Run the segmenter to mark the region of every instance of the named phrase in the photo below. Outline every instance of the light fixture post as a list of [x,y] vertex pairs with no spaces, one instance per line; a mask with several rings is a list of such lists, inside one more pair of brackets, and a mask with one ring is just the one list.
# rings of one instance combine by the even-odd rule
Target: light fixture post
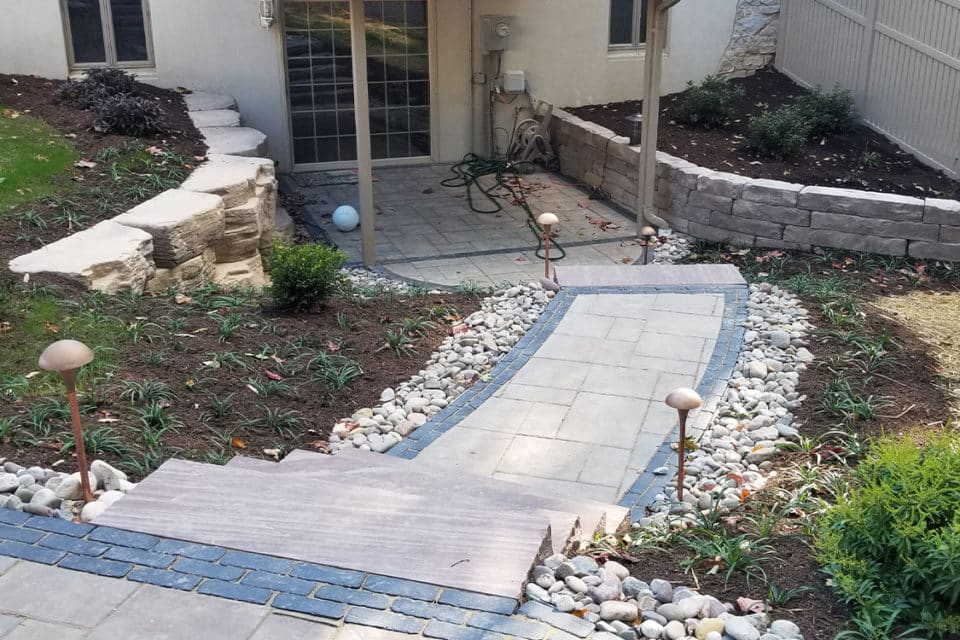
[[641,233],[643,239],[642,250],[642,264],[647,266],[649,259],[649,248],[651,240],[656,234],[656,230],[652,227],[646,226],[642,228]]
[[550,279],[550,243],[552,232],[552,226],[559,224],[559,218],[553,213],[546,212],[537,217],[537,222],[543,228],[544,260],[544,278]]
[[679,419],[678,465],[677,496],[678,501],[683,501],[683,495],[685,471],[684,467],[686,438],[686,423],[690,410],[700,407],[703,399],[693,389],[681,387],[670,392],[664,401],[668,406],[677,410]]

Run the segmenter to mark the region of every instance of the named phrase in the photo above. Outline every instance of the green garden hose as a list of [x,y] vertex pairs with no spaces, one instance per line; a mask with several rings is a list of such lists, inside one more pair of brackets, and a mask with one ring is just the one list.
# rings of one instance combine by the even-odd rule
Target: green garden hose
[[[495,214],[505,210],[493,192],[497,189],[503,188],[511,195],[513,202],[526,212],[528,227],[537,240],[536,256],[541,259],[545,258],[543,231],[525,198],[520,181],[522,175],[533,172],[534,163],[524,162],[517,163],[504,160],[490,160],[469,152],[459,163],[450,166],[453,177],[444,180],[440,183],[446,187],[464,187],[470,210],[480,214]],[[551,240],[551,261],[561,260],[567,255],[561,244]],[[490,208],[479,208],[474,201],[474,192],[476,188],[490,203]],[[478,181],[485,176],[495,176],[495,181],[491,186],[486,188]]]

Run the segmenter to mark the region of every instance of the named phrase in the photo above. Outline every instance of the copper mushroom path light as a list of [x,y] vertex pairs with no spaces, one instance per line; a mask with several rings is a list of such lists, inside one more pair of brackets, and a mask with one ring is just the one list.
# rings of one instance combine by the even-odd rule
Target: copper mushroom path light
[[666,396],[665,403],[670,407],[677,410],[679,417],[679,439],[678,450],[679,454],[678,475],[678,500],[683,500],[685,446],[686,432],[686,421],[690,411],[702,406],[702,399],[698,393],[690,388],[681,387],[673,390]]
[[84,502],[92,502],[94,499],[89,482],[88,469],[76,392],[76,379],[79,368],[93,360],[95,354],[84,344],[75,340],[60,340],[49,345],[39,357],[38,364],[40,368],[49,371],[56,371],[60,373],[67,389],[80,476]]
[[553,226],[559,224],[559,218],[553,213],[545,212],[537,218],[538,224],[543,228],[544,256],[544,277],[550,279],[550,248],[551,230]]
[[649,226],[644,226],[641,230],[641,235],[643,239],[642,250],[642,264],[647,265],[649,261],[649,249],[652,239],[657,233],[653,227]]

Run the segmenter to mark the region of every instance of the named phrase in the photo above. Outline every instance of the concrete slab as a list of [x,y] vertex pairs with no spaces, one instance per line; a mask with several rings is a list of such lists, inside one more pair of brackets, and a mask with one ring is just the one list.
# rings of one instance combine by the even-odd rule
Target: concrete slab
[[205,127],[198,129],[205,139],[209,153],[254,157],[261,157],[267,155],[267,135],[260,131],[249,127],[219,126],[221,127]]
[[746,285],[745,281],[733,265],[652,265],[609,266],[605,265],[571,266],[559,264],[556,269],[558,282],[564,287],[633,286],[666,285]]
[[235,99],[231,96],[209,92],[200,91],[184,94],[183,98],[189,112],[229,109],[235,109],[237,105]]
[[230,109],[215,109],[217,110],[195,111],[188,112],[188,114],[195,127],[199,128],[214,127],[240,127],[241,117],[238,111]]

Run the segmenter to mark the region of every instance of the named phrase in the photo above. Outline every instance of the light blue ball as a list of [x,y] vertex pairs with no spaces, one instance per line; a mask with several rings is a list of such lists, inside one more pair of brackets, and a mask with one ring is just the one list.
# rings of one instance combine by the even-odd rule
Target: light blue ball
[[351,231],[357,227],[359,223],[359,215],[357,211],[354,207],[347,205],[342,205],[335,210],[332,216],[332,221],[338,230],[342,232],[347,232]]

